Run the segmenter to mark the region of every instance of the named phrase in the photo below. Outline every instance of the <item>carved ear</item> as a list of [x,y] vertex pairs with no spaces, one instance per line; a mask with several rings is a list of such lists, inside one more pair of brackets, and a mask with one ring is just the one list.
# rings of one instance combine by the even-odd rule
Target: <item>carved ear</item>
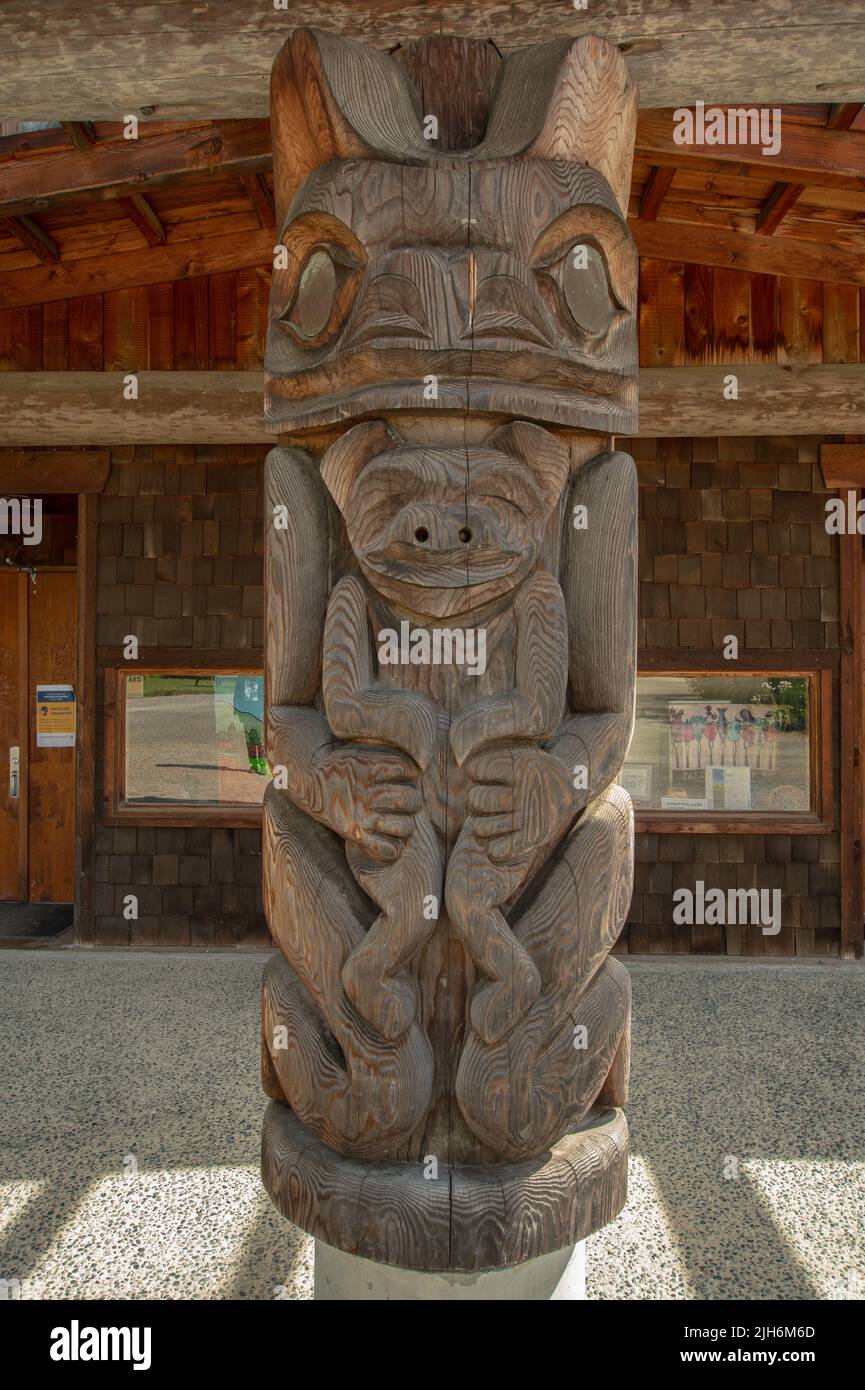
[[497,79],[485,141],[475,153],[488,158],[523,153],[528,156],[579,162],[597,170],[610,185],[624,217],[627,213],[638,102],[638,89],[618,48],[598,36],[586,35],[574,40],[557,40],[518,51],[506,60]]
[[380,454],[389,451],[402,441],[395,431],[379,419],[354,426],[326,450],[321,460],[321,476],[340,510],[344,516],[353,484],[366,463]]
[[513,421],[495,430],[487,444],[512,457],[528,471],[540,489],[544,502],[544,520],[550,514],[560,498],[569,473],[570,459],[569,449],[542,427],[523,421]]
[[402,68],[388,54],[323,31],[304,28],[295,30],[275,58],[271,78],[271,113],[277,222],[279,230],[294,196],[306,176],[333,159],[376,156],[398,160],[414,155],[429,160],[434,154],[423,137],[419,98]]

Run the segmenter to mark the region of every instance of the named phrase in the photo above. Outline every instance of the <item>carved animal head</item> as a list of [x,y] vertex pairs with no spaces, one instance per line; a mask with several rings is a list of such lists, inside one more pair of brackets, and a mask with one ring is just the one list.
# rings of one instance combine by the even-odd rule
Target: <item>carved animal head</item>
[[482,447],[467,449],[431,447],[407,443],[379,421],[356,426],[325,452],[321,473],[344,517],[351,548],[364,575],[382,597],[417,613],[440,617],[474,610],[516,588],[535,568],[546,522],[560,496],[568,473],[568,450],[545,430],[522,421],[500,427]]
[[608,433],[636,433],[636,334],[637,254],[626,219],[637,95],[619,50],[600,39],[559,40],[516,53],[500,67],[482,142],[470,150],[442,151],[425,138],[420,100],[399,63],[385,54],[320,31],[297,30],[275,61],[271,93],[277,211],[284,264],[274,269],[266,357],[266,415],[272,430],[317,428],[393,410],[473,410]]

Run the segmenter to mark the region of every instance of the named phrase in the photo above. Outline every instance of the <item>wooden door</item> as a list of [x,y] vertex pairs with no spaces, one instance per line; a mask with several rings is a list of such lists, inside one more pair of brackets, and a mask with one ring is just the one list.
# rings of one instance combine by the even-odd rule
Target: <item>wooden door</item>
[[[75,683],[75,572],[39,568],[34,582],[26,573],[0,572],[0,813],[0,901],[69,902],[74,900],[75,752],[73,747],[37,747],[35,692],[37,685]],[[9,771],[13,749],[18,749],[17,787]]]

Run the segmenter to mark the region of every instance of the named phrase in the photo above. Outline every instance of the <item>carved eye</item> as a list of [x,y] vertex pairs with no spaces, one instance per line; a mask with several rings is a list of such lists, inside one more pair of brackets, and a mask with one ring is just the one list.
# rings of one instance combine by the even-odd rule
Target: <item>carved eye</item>
[[[354,302],[366,260],[366,254],[352,231],[337,219],[322,213],[306,213],[299,216],[286,228],[283,241],[289,253],[288,266],[275,268],[271,297],[275,321],[301,347],[311,349],[328,346],[343,327]],[[275,308],[280,303],[284,306],[280,312]]]
[[595,336],[606,332],[612,320],[616,307],[610,288],[605,261],[598,250],[589,243],[579,242],[572,246],[560,262],[559,281],[564,299],[574,321],[586,333]]
[[326,327],[332,313],[338,282],[336,267],[328,254],[321,250],[315,250],[308,259],[302,271],[296,296],[285,321],[290,322],[300,335],[308,339],[316,338]]

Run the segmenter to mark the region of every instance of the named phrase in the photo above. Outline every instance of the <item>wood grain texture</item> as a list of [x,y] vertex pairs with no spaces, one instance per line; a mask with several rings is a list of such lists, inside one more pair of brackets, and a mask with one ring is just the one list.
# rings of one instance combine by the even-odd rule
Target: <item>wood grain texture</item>
[[[273,433],[262,424],[261,401],[263,377],[260,371],[176,372],[167,370],[139,372],[139,399],[132,411],[122,397],[122,374],[97,372],[0,371],[0,405],[4,417],[4,442],[11,447],[89,445],[95,437],[109,444],[230,444],[273,443]],[[865,433],[865,409],[859,364],[779,363],[773,361],[705,366],[643,367],[640,371],[640,437],[720,437],[810,434]],[[771,328],[751,290],[752,340],[777,355],[777,298],[772,280]],[[740,394],[734,408],[723,396],[724,379],[735,365]],[[320,445],[322,433],[305,436],[288,431],[286,437]]]
[[413,1269],[470,1271],[517,1263],[576,1243],[616,1217],[627,1197],[627,1125],[621,1109],[597,1107],[579,1128],[538,1157],[527,1161],[476,1165],[439,1166],[437,1178],[424,1177],[424,1165],[390,1162],[362,1163],[339,1156],[309,1134],[289,1108],[274,1101],[266,1112],[262,1140],[262,1177],[272,1200],[285,1217],[328,1244],[366,1258]]
[[6,495],[12,494],[53,493],[72,493],[87,494],[102,491],[109,474],[110,458],[108,449],[0,449],[0,491]]
[[152,246],[146,256],[132,258],[126,250],[113,256],[91,257],[57,265],[48,276],[42,268],[20,270],[0,283],[0,309],[100,294],[115,290],[173,280],[178,281],[234,269],[265,266],[271,262],[274,238],[272,229],[265,229],[242,237],[199,235],[187,241]]
[[[279,952],[263,983],[262,1077],[274,1105],[264,1128],[263,1174],[283,1213],[339,1248],[421,1269],[497,1267],[557,1248],[609,1219],[623,1195],[624,1136],[619,1112],[592,1109],[626,1100],[631,992],[626,971],[608,955],[624,922],[633,882],[633,818],[628,794],[615,785],[634,721],[637,479],[631,459],[604,448],[611,429],[636,424],[637,257],[625,221],[637,93],[620,54],[602,39],[559,40],[495,65],[487,47],[446,40],[413,49],[406,64],[317,31],[296,31],[274,65],[272,88],[277,209],[285,254],[273,273],[266,359],[268,420],[275,431],[289,426],[308,448],[272,450],[266,467],[268,752],[277,775],[265,798],[265,909]],[[481,79],[443,124],[454,150],[425,142],[421,119],[447,104],[449,85],[475,71]],[[561,439],[542,424],[572,426]],[[422,102],[405,74],[418,75]]]
[[654,0],[651,5],[635,6],[632,0],[607,0],[602,10],[577,10],[559,0],[539,0],[530,7],[497,0],[444,0],[432,7],[424,0],[404,0],[397,8],[359,2],[323,11],[319,0],[294,0],[288,13],[269,6],[251,13],[244,0],[222,0],[218,7],[190,7],[182,0],[154,0],[129,23],[128,7],[118,0],[8,0],[4,7],[4,63],[1,70],[2,118],[45,119],[44,82],[50,82],[52,111],[64,119],[117,119],[118,113],[153,107],[161,117],[204,118],[268,115],[267,76],[286,33],[286,24],[326,23],[347,37],[390,50],[395,44],[442,33],[491,40],[505,54],[539,40],[603,31],[609,42],[621,45],[640,87],[643,106],[671,107],[697,101],[765,103],[862,100],[858,77],[865,66],[862,29],[850,0],[829,0],[820,7],[819,41],[811,32],[815,12],[808,0],[755,0],[739,24],[714,0]]
[[[636,428],[635,359],[637,262],[625,215],[637,97],[620,54],[603,41],[589,38],[541,45],[507,59],[499,70],[481,143],[458,151],[441,150],[424,136],[419,99],[398,62],[321,31],[301,30],[285,45],[273,69],[274,186],[285,261],[274,268],[266,355],[266,415],[275,433],[288,427],[305,430],[390,409],[502,412],[590,430],[629,432]],[[571,256],[589,240],[602,266],[584,322],[574,307]],[[333,282],[328,309],[313,331],[304,327],[305,273],[326,256]],[[346,185],[342,160],[353,160],[351,184]]]
[[865,285],[865,267],[858,249],[794,237],[777,235],[770,237],[742,235],[720,228],[689,225],[684,236],[681,224],[632,219],[630,224],[640,255],[677,262],[682,260],[684,250],[690,263],[776,275],[790,275],[858,285]]
[[[63,202],[85,196],[106,199],[138,196],[151,187],[160,187],[198,167],[217,168],[239,174],[268,166],[271,157],[268,123],[264,121],[237,122],[220,130],[210,124],[137,139],[123,138],[123,134],[76,151],[61,150],[38,161],[38,168],[29,160],[5,162],[0,167],[0,206],[3,216],[30,215],[46,202]],[[117,120],[118,109],[111,115]]]

